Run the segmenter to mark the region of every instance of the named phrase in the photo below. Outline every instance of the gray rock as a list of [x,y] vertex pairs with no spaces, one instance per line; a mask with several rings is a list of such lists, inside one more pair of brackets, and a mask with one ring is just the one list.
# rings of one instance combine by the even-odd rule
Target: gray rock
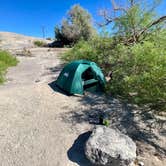
[[144,166],[144,164],[141,160],[139,163],[138,161],[138,166]]
[[123,134],[118,130],[113,129],[103,126],[98,126],[94,128],[90,137],[86,143],[85,148],[85,153],[87,157],[92,163],[96,165],[107,166],[128,166],[132,164],[136,157],[136,146],[132,139],[127,136]]

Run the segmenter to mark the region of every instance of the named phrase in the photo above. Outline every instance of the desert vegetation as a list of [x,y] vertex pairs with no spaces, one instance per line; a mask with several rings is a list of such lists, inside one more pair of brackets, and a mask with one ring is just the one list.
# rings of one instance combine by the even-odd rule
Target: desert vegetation
[[94,61],[98,63],[106,74],[111,70],[113,74],[112,80],[107,83],[106,90],[107,93],[142,106],[147,106],[154,110],[158,113],[166,109],[166,49],[165,45],[166,39],[166,31],[165,26],[166,20],[166,16],[158,16],[154,9],[158,6],[158,1],[155,1],[148,7],[142,5],[141,1],[137,1],[129,0],[127,8],[119,6],[112,0],[113,12],[111,13],[106,10],[102,10],[98,13],[103,17],[103,22],[97,24],[101,27],[112,24],[112,33],[104,32],[98,35],[92,37],[87,40],[82,39],[77,42],[71,50],[66,53],[63,57],[64,61],[69,61],[77,59],[86,59]]
[[92,18],[89,12],[84,9],[79,5],[75,5],[67,12],[67,16],[66,18],[62,20],[62,24],[60,26],[56,26],[55,29],[55,37],[57,42],[61,42],[63,46],[64,45],[72,45],[76,43],[81,39],[85,40],[86,41],[92,37],[95,33],[96,32],[92,24]]
[[34,45],[39,47],[43,47],[47,45],[45,42],[39,40],[35,40],[37,41],[34,41]]
[[[123,6],[118,5],[116,0],[111,0],[113,9],[103,10],[99,11],[98,27],[95,31],[90,13],[79,5],[74,5],[68,12],[66,17],[62,22],[55,30],[55,46],[70,47],[68,48],[40,48],[44,39],[31,37],[8,32],[0,32],[0,49],[7,50],[11,52],[0,51],[0,84],[5,81],[5,74],[9,66],[15,66],[19,62],[19,66],[10,69],[6,76],[7,82],[2,86],[0,86],[0,112],[1,148],[0,162],[3,165],[38,165],[42,163],[44,165],[92,165],[88,162],[93,160],[104,162],[103,158],[108,157],[113,154],[117,158],[115,164],[122,161],[122,154],[130,154],[134,152],[133,159],[135,165],[148,165],[161,166],[166,165],[166,151],[165,147],[166,123],[166,57],[166,26],[165,24],[166,16],[162,16],[155,13],[155,9],[158,5],[158,0],[152,1],[147,0],[148,6],[144,3],[146,0],[125,0],[129,2]],[[57,87],[57,78],[61,70],[63,70],[64,64],[79,59],[86,59],[96,62],[101,68],[105,76],[111,76],[105,87],[105,93],[93,93],[85,92],[85,95],[78,97],[73,95],[69,96]],[[92,143],[98,148],[90,148],[89,152],[96,153],[99,159],[92,154],[92,160],[88,157],[86,149],[87,141],[92,136],[96,137],[93,132],[96,125],[100,128],[98,133],[100,136],[98,142]],[[131,144],[125,143],[132,141],[122,139],[127,135],[135,142]],[[53,47],[54,42],[48,44],[49,47]],[[69,80],[67,71],[65,82]],[[118,129],[114,132],[110,131],[111,128]],[[60,5],[65,6],[61,2],[58,7],[60,10]],[[33,7],[34,3],[28,3]],[[79,83],[85,83],[81,79]],[[50,6],[52,10],[53,2]],[[108,132],[100,132],[107,130],[108,128]],[[107,148],[109,155],[106,154]],[[99,147],[103,148],[102,152]]]
[[9,53],[5,51],[0,50],[0,84],[4,82],[5,80],[4,75],[8,67],[14,66],[17,65],[18,61],[18,60]]

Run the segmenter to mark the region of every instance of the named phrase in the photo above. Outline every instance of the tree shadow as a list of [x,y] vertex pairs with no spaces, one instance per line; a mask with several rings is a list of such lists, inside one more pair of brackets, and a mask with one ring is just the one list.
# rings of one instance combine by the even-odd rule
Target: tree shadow
[[52,80],[58,79],[57,78],[61,70],[63,69],[64,65],[65,64],[58,64],[60,65],[55,65],[57,66],[53,67],[46,68],[46,71],[45,75],[52,75]]
[[[82,108],[76,108],[68,113],[62,114],[61,115],[62,120],[67,123],[71,123],[74,127],[77,124],[85,122],[86,123],[94,124],[98,124],[99,120],[99,115],[104,112],[104,113],[108,115],[110,122],[110,127],[117,128],[123,133],[128,135],[129,136],[136,142],[141,142],[154,148],[156,153],[160,154],[164,156],[166,155],[166,147],[163,147],[160,139],[160,135],[155,133],[151,128],[151,121],[152,117],[151,117],[150,113],[145,110],[141,110],[141,108],[128,104],[124,103],[121,101],[114,98],[109,97],[109,98],[104,95],[98,94],[89,94],[85,96],[79,99],[79,100],[84,107]],[[138,154],[140,148],[138,146]]]
[[67,153],[68,157],[71,161],[76,163],[80,166],[94,166],[94,165],[90,163],[90,161],[86,158],[85,154],[84,149],[85,144],[89,137],[91,133],[92,132],[87,132],[85,133],[84,133],[78,136],[78,137],[74,142],[72,146],[68,151]]
[[[161,146],[162,144],[160,138],[160,136],[164,137],[166,134],[166,129],[162,128],[159,129],[159,134],[157,134],[152,130],[159,124],[165,124],[165,121],[160,120],[156,120],[149,111],[143,108],[139,108],[130,104],[128,104],[114,98],[112,98],[100,93],[88,93],[84,97],[79,98],[79,102],[85,107],[81,108],[77,107],[76,108],[67,113],[60,114],[62,120],[67,123],[71,123],[73,127],[74,126],[83,122],[93,124],[99,124],[99,116],[104,113],[108,115],[110,120],[110,127],[114,127],[119,129],[123,133],[128,135],[136,142],[142,142],[149,145],[153,147],[157,153],[161,154],[166,155],[166,147]],[[50,74],[54,75],[53,79],[55,80],[58,75],[60,70],[63,68],[64,64],[58,66],[47,69]],[[53,90],[61,94],[71,96],[56,86],[55,81],[48,84]],[[156,125],[154,128],[154,123]],[[139,146],[138,149],[139,152]]]
[[50,67],[46,69],[54,73],[58,72],[58,74],[60,70],[61,71],[64,66],[64,64],[61,64],[54,67]]

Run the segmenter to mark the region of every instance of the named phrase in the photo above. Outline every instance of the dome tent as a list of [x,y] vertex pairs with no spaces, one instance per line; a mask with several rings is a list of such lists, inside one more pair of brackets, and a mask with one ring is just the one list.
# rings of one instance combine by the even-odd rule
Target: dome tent
[[61,72],[56,81],[56,85],[60,88],[65,91],[69,94],[83,94],[86,88],[95,86],[101,89],[103,89],[105,82],[105,78],[100,68],[93,62],[85,60],[76,60],[78,61],[74,61],[66,65]]

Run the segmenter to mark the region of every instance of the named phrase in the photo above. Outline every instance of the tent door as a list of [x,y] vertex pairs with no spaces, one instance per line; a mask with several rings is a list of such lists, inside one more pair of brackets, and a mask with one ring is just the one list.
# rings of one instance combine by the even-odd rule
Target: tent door
[[99,82],[95,77],[95,75],[91,68],[90,66],[89,68],[82,73],[82,77],[83,87],[84,90],[93,89],[95,89],[91,91],[96,91],[96,90],[98,86]]

